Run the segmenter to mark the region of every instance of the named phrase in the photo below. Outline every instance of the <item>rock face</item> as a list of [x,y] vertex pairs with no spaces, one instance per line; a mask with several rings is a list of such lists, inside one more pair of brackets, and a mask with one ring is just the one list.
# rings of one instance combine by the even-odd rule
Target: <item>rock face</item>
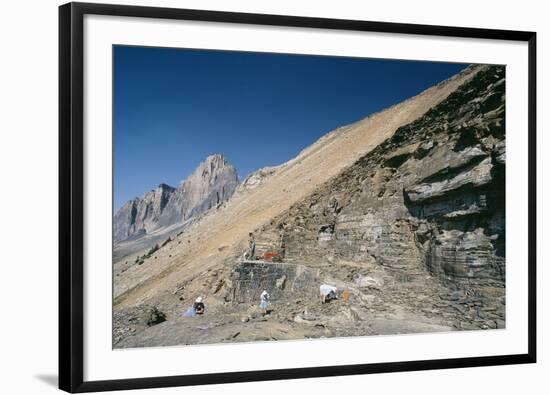
[[474,319],[487,316],[488,307],[495,328],[504,326],[505,242],[505,133],[505,98],[504,94],[505,68],[496,66],[486,66],[472,80],[416,121],[397,130],[394,135],[335,178],[318,188],[316,192],[254,233],[260,240],[265,233],[280,232],[285,250],[285,261],[298,263],[373,262],[384,267],[400,282],[411,283],[429,274],[450,290],[462,310]]
[[236,169],[226,161],[222,155],[216,154],[208,157],[195,170],[177,189],[162,183],[155,189],[145,194],[140,198],[132,199],[122,206],[114,216],[113,225],[114,239],[115,243],[130,238],[134,238],[162,227],[181,223],[229,199],[233,194],[239,182]]
[[259,297],[263,290],[269,290],[270,298],[271,303],[280,300],[286,300],[290,294],[293,299],[306,298],[314,299],[318,297],[316,288],[311,286],[311,284],[318,284],[319,270],[301,265],[292,264],[253,262],[244,262],[237,267],[233,273],[232,278],[233,287],[229,299],[236,303],[251,302],[255,302],[259,301]]
[[131,236],[138,236],[150,229],[157,228],[159,219],[167,203],[175,189],[165,184],[160,184],[157,188],[145,194],[140,198],[134,198],[123,205],[114,216],[113,226],[114,238],[115,242],[124,240]]
[[284,166],[280,166],[276,167],[265,167],[253,172],[247,176],[237,189],[236,193],[243,193],[247,191],[255,188],[259,186],[269,180],[269,179],[277,170]]

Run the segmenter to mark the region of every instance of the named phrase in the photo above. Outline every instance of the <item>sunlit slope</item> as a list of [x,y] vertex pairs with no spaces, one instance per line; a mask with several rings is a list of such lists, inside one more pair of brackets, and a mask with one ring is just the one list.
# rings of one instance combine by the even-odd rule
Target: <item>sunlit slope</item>
[[132,265],[115,278],[114,295],[116,308],[138,304],[154,299],[162,293],[171,292],[184,280],[199,276],[210,268],[218,267],[244,251],[248,234],[305,197],[329,179],[337,175],[345,168],[388,138],[400,127],[414,121],[443,100],[480,70],[484,66],[474,66],[408,100],[347,126],[332,131],[301,152],[298,156],[277,168],[265,181],[254,188],[237,193],[224,206],[212,210],[156,254],[154,259],[147,259],[142,265]]

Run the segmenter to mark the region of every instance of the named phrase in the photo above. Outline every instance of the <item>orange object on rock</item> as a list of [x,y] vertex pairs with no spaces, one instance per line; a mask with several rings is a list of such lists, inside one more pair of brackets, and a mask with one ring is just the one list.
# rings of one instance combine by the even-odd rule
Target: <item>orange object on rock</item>
[[274,261],[278,259],[279,258],[279,254],[278,253],[273,251],[268,251],[270,252],[265,252],[263,257],[264,261]]
[[344,290],[341,295],[341,299],[345,301],[348,301],[350,295],[348,290]]

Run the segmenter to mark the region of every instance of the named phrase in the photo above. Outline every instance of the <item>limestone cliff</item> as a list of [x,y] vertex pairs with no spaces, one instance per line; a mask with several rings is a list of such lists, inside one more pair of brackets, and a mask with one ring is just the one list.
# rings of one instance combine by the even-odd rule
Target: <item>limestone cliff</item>
[[114,239],[115,243],[132,237],[134,238],[159,228],[181,223],[229,199],[234,192],[238,184],[237,172],[233,166],[229,164],[223,156],[219,154],[208,156],[178,188],[174,188],[162,183],[155,189],[145,194],[140,198],[136,198],[129,201],[120,208],[114,216],[113,225]]

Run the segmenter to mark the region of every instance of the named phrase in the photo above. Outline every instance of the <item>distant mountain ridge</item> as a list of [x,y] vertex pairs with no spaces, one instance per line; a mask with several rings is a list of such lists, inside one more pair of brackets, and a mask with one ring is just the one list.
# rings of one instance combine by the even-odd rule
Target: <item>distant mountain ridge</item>
[[158,229],[183,222],[229,199],[233,194],[239,183],[236,169],[226,160],[222,154],[215,154],[207,157],[179,187],[175,188],[163,183],[156,188],[140,197],[132,199],[125,203],[116,213],[113,220],[113,238],[115,243],[134,237],[134,238]]

